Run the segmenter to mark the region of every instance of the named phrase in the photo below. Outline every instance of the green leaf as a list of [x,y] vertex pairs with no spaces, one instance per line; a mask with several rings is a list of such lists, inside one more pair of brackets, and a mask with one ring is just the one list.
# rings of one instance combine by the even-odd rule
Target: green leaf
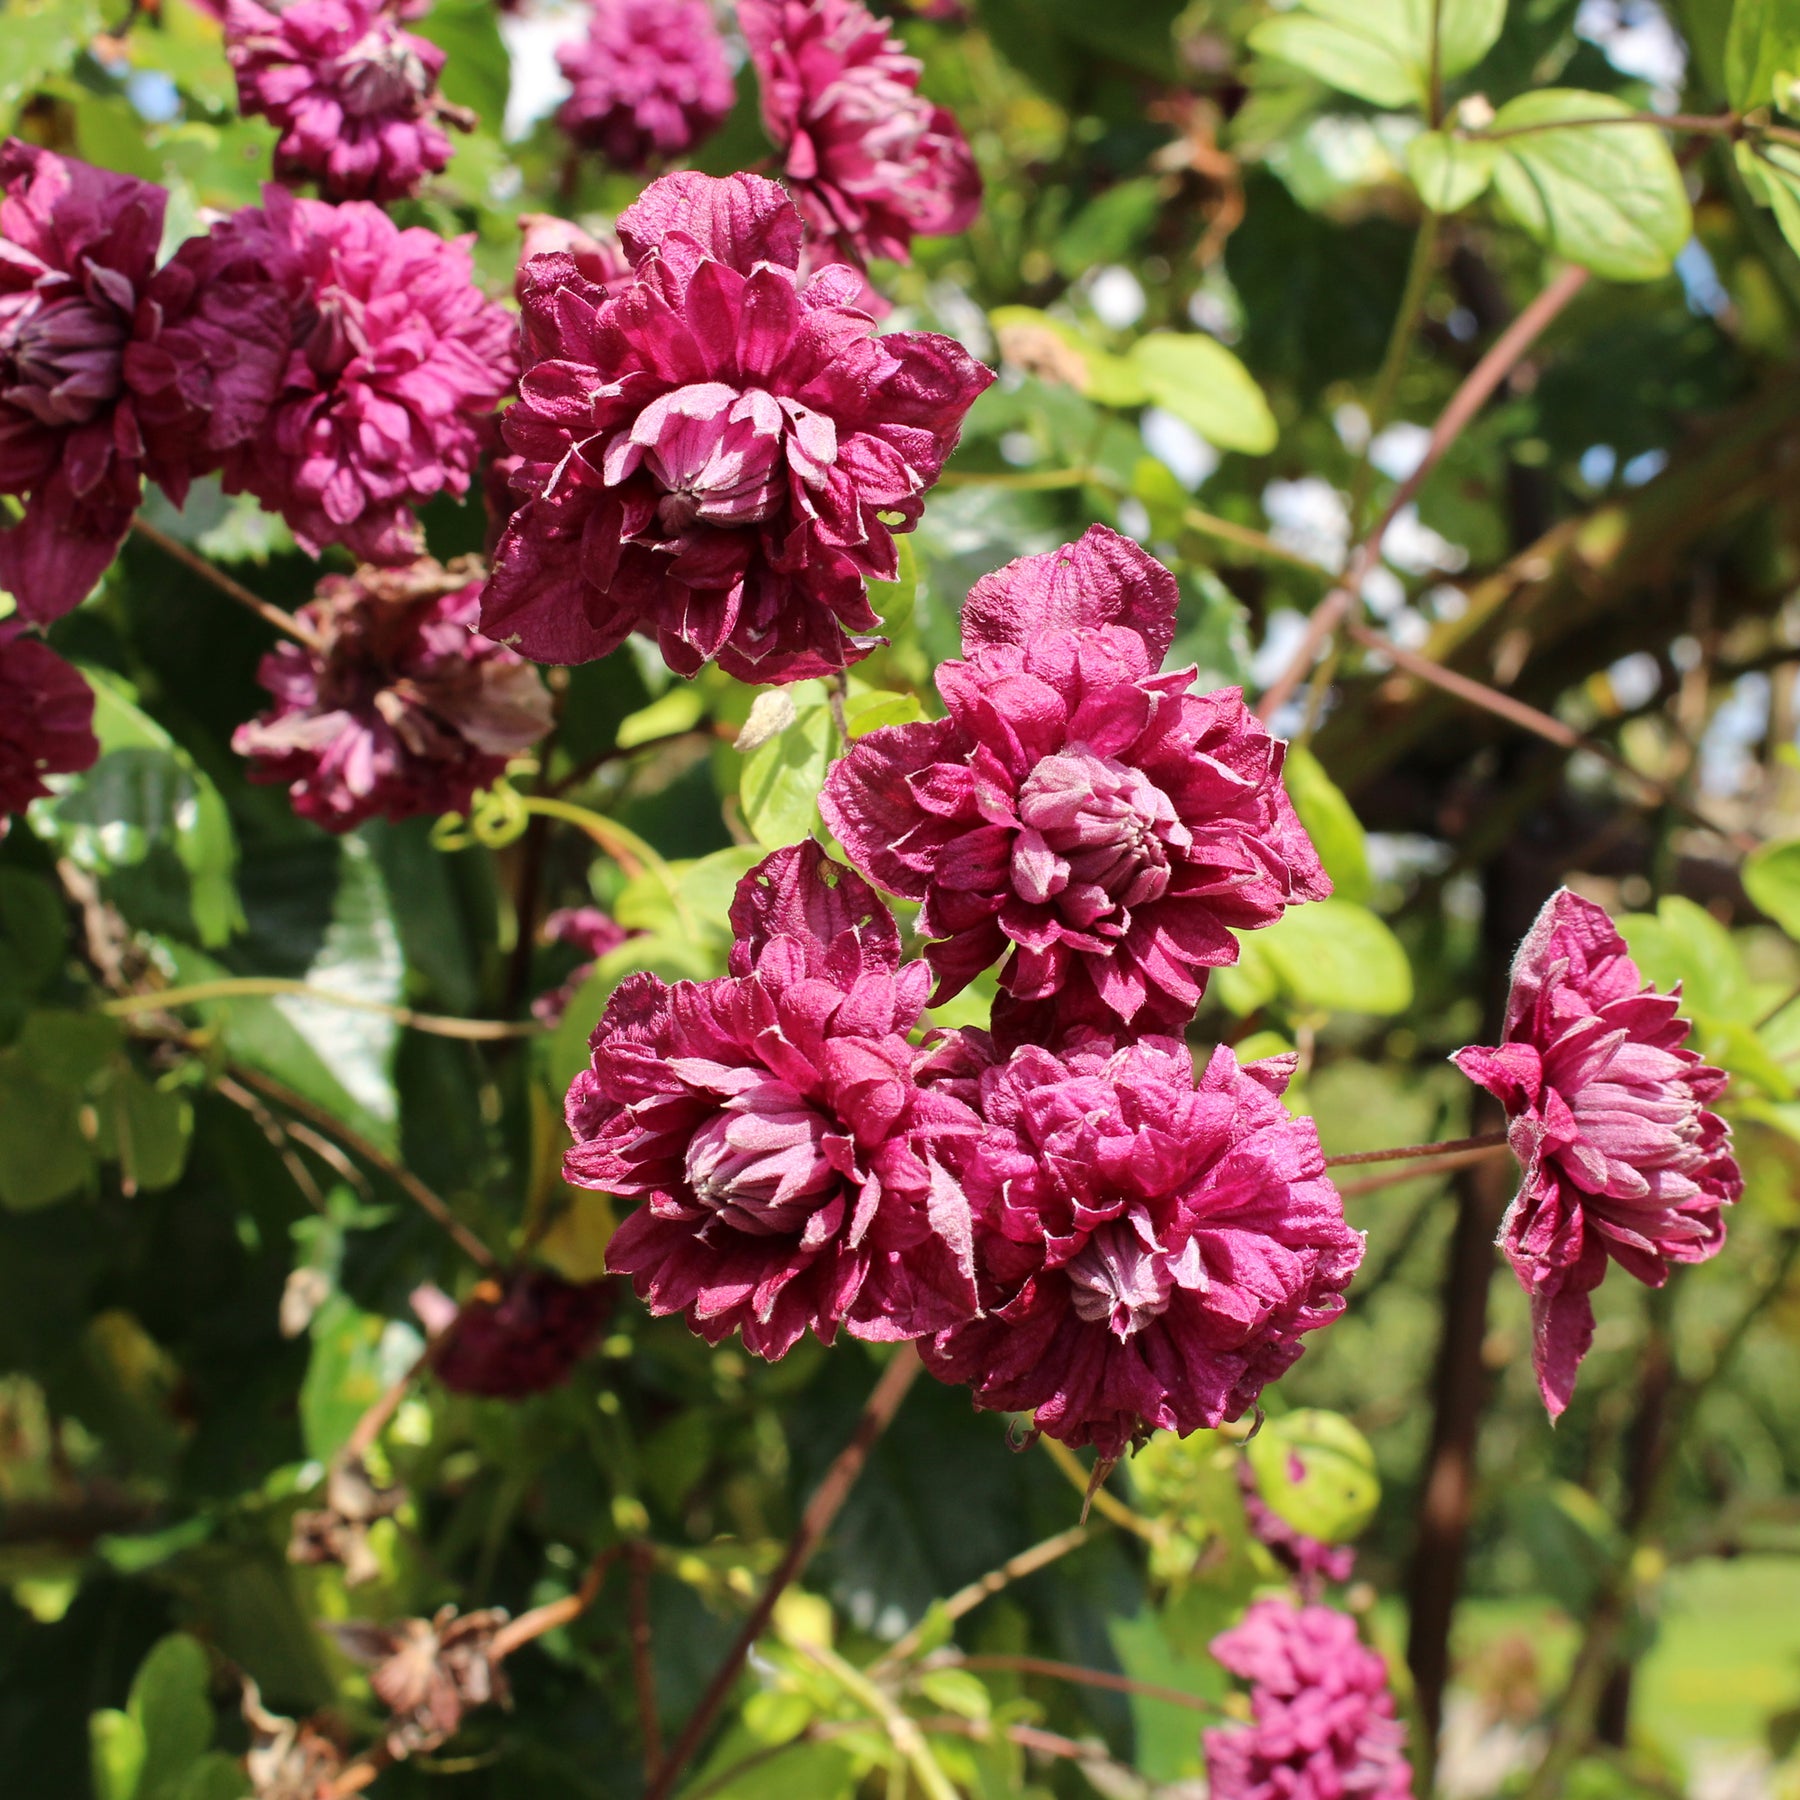
[[1190,424],[1202,436],[1217,447],[1262,455],[1273,448],[1280,432],[1260,387],[1236,356],[1217,340],[1202,333],[1151,332],[1133,344],[1129,359],[1151,400]]
[[1440,131],[1426,131],[1411,140],[1405,150],[1408,171],[1424,203],[1434,212],[1447,215],[1463,210],[1484,192],[1492,180],[1498,147],[1480,140],[1460,139]]
[[1779,102],[1776,77],[1800,74],[1800,0],[1734,0],[1725,49],[1725,76],[1727,96],[1733,108],[1742,112]]
[[705,699],[699,688],[692,683],[680,682],[673,685],[654,702],[621,720],[616,735],[616,743],[619,749],[631,749],[657,739],[685,732],[694,728],[705,715]]
[[0,129],[10,129],[21,105],[50,78],[67,70],[102,26],[97,0],[12,0],[5,10],[6,55],[0,59]]
[[496,10],[489,0],[439,0],[423,18],[409,23],[408,29],[445,49],[446,59],[439,83],[443,95],[454,104],[471,108],[480,116],[484,136],[497,140],[506,107],[511,71],[510,55],[496,27]]
[[1752,902],[1790,937],[1800,941],[1800,837],[1764,843],[1745,859],[1741,872],[1744,888]]
[[922,1694],[934,1704],[946,1711],[971,1720],[984,1720],[991,1715],[993,1704],[992,1696],[979,1677],[965,1670],[946,1668],[928,1671],[919,1677],[918,1686]]
[[1681,1011],[1689,1017],[1724,1023],[1753,1021],[1758,1006],[1743,956],[1727,928],[1696,903],[1679,895],[1663,898],[1655,915],[1627,914],[1615,921],[1644,977],[1664,993],[1681,988]]
[[797,843],[812,833],[817,825],[817,800],[835,748],[835,728],[822,681],[806,681],[789,688],[797,711],[794,722],[744,759],[739,792],[744,822],[759,844],[771,849]]
[[147,1081],[128,1061],[121,1061],[99,1102],[100,1153],[118,1161],[125,1192],[158,1192],[173,1186],[185,1169],[193,1124],[192,1108],[185,1096]]
[[1130,255],[1154,226],[1163,205],[1163,181],[1154,175],[1119,182],[1083,206],[1057,237],[1053,254],[1057,268],[1066,276],[1075,278],[1100,265],[1120,262]]
[[1520,95],[1498,111],[1491,128],[1497,153],[1493,177],[1501,202],[1522,227],[1546,248],[1614,281],[1648,281],[1665,276],[1693,231],[1691,211],[1679,170],[1664,134],[1653,125],[1573,123],[1627,118],[1632,110],[1614,97],[1575,89],[1544,89]]
[[93,1155],[81,1125],[82,1094],[40,1075],[24,1051],[17,1047],[0,1052],[0,1204],[13,1211],[34,1210],[64,1198],[89,1182],[93,1174]]
[[0,868],[0,987],[11,986],[24,995],[36,995],[56,977],[67,951],[68,928],[62,901],[47,881],[16,868]]
[[1108,352],[1074,325],[1032,307],[1006,306],[993,309],[989,316],[1005,359],[1049,381],[1059,382],[1103,406],[1129,407],[1143,404],[1150,395],[1134,362]]
[[1413,1001],[1413,981],[1405,951],[1384,922],[1364,906],[1336,897],[1290,908],[1276,925],[1241,940],[1272,968],[1278,988],[1298,1007],[1388,1016],[1404,1011]]
[[312,1352],[299,1396],[300,1421],[307,1455],[324,1464],[341,1449],[361,1417],[405,1366],[394,1368],[395,1358],[389,1353],[388,1322],[378,1315],[362,1311],[341,1294],[334,1294],[316,1311],[310,1326]]
[[143,1734],[135,1719],[125,1712],[113,1708],[94,1712],[89,1718],[90,1758],[96,1800],[134,1800],[145,1755]]
[[1308,71],[1330,85],[1384,107],[1428,106],[1431,98],[1433,13],[1437,12],[1439,76],[1451,79],[1474,67],[1498,38],[1505,19],[1505,0],[1303,0],[1299,9],[1261,22],[1249,35],[1252,48]]
[[1364,830],[1346,796],[1331,780],[1316,757],[1305,746],[1295,745],[1288,748],[1284,768],[1286,790],[1320,857],[1338,898],[1366,905],[1373,889]]
[[192,1765],[174,1790],[172,1800],[244,1800],[250,1793],[247,1775],[235,1759],[220,1752],[212,1752]]
[[208,1697],[209,1667],[205,1651],[195,1639],[180,1633],[163,1638],[149,1653],[133,1681],[127,1709],[144,1737],[145,1752],[135,1800],[169,1800],[178,1782],[211,1745],[214,1727],[213,1711]]
[[1380,1484],[1372,1448],[1361,1432],[1344,1415],[1321,1409],[1304,1409],[1265,1421],[1261,1431],[1249,1441],[1246,1451],[1261,1499],[1298,1531],[1331,1544],[1349,1541],[1366,1529],[1380,1504]]

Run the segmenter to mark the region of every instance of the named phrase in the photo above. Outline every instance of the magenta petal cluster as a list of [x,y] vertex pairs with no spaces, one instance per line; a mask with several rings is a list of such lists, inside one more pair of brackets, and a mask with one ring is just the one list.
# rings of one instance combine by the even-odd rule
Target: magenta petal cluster
[[1207,1730],[1203,1735],[1211,1800],[1412,1800],[1412,1776],[1404,1755],[1405,1729],[1396,1718],[1383,1658],[1360,1642],[1353,1618],[1326,1607],[1266,1599],[1255,1602],[1236,1626],[1212,1640],[1211,1652],[1225,1668],[1250,1684],[1251,1723]]
[[423,546],[413,508],[442,492],[465,493],[498,402],[510,391],[517,371],[513,319],[473,284],[470,239],[447,241],[422,228],[400,229],[373,203],[329,205],[270,187],[261,209],[246,209],[219,223],[192,251],[212,280],[263,286],[282,306],[288,336],[273,404],[259,430],[225,456],[226,490],[247,491],[286,519],[302,546],[313,553],[340,542],[362,561],[390,565],[410,562]]
[[96,761],[100,749],[92,729],[94,693],[82,675],[14,619],[0,623],[0,837],[5,835],[10,817],[49,791],[43,777],[86,769]]
[[550,728],[552,703],[537,671],[511,651],[475,633],[481,577],[451,574],[427,561],[406,571],[362,570],[356,577],[327,577],[297,619],[317,640],[317,648],[284,642],[264,658],[258,675],[277,702],[271,711],[237,729],[232,745],[251,761],[251,779],[288,785],[295,811],[334,831],[346,831],[378,814],[391,820],[467,809],[474,792],[491,784]]
[[1235,931],[1271,925],[1291,903],[1325,897],[1331,886],[1281,784],[1283,746],[1260,727],[1236,689],[1193,695],[1194,669],[1158,673],[1172,637],[1177,600],[1175,578],[1132,542],[1096,525],[1076,545],[1016,562],[976,584],[963,611],[966,660],[942,663],[936,677],[948,717],[872,731],[833,767],[821,801],[824,817],[856,867],[889,892],[925,902],[918,921],[943,1001],[1004,956],[1001,985],[1017,1004],[1060,1021],[1121,1022],[1135,1030],[1181,1029],[1193,1015],[1210,969],[1237,960]]
[[954,234],[967,228],[979,209],[982,185],[971,152],[952,115],[918,94],[922,66],[858,0],[739,0],[739,17],[759,76],[764,127],[782,157],[782,171],[815,237],[814,257],[864,265],[871,255],[907,261],[913,236]]
[[979,1407],[1034,1412],[1037,1429],[1110,1459],[1158,1427],[1185,1433],[1236,1419],[1302,1354],[1301,1336],[1335,1318],[1364,1250],[1325,1171],[1313,1122],[1291,1118],[1280,1099],[1296,1063],[1292,1056],[1243,1066],[1221,1045],[1197,1081],[1185,1043],[1153,1036],[1121,1048],[1090,1033],[1060,1053],[1029,1045],[976,1075],[983,1045],[972,1035],[939,1048],[936,1063],[953,1066],[950,1091],[974,1099],[986,1130],[954,1150],[974,1222],[982,1315],[947,1329],[921,1351],[941,1380],[971,1384]]
[[0,533],[0,587],[12,593],[22,618],[43,623],[69,611],[92,589],[115,555],[138,504],[145,448],[124,366],[154,272],[166,196],[154,185],[8,139],[0,148],[0,493],[27,497],[24,519]]
[[1247,1524],[1252,1535],[1295,1577],[1297,1587],[1304,1597],[1311,1598],[1325,1581],[1347,1583],[1354,1569],[1355,1552],[1349,1545],[1335,1544],[1310,1536],[1292,1525],[1263,1499],[1248,1458],[1238,1463],[1237,1475]]
[[511,1399],[546,1391],[561,1384],[594,1343],[612,1310],[615,1283],[605,1280],[576,1284],[540,1267],[515,1268],[498,1281],[483,1281],[465,1301],[429,1350],[432,1369],[444,1386],[456,1393]]
[[409,196],[450,161],[450,143],[437,121],[445,109],[435,86],[446,56],[435,44],[401,29],[391,9],[375,0],[297,0],[270,8],[254,0],[226,0],[225,49],[237,79],[239,104],[245,115],[266,115],[281,133],[275,152],[275,172],[282,181],[315,181],[323,198],[383,201]]
[[592,1063],[568,1092],[567,1118],[575,1143],[564,1161],[569,1182],[642,1202],[622,1222],[608,1249],[608,1268],[628,1276],[656,1314],[683,1313],[692,1329],[715,1344],[736,1329],[752,1353],[778,1359],[809,1329],[829,1343],[840,1328],[874,1341],[911,1338],[968,1315],[974,1306],[967,1208],[937,1159],[945,1143],[976,1125],[956,1099],[918,1087],[907,1033],[917,1022],[929,980],[922,964],[901,965],[895,921],[864,882],[809,843],[772,854],[742,880],[731,912],[736,941],[727,978],[668,986],[651,974],[633,975],[616,992],[591,1040]]
[[549,1029],[559,1025],[572,1000],[593,972],[597,961],[627,941],[633,935],[598,907],[559,908],[546,919],[540,935],[545,943],[574,946],[586,958],[555,988],[537,997],[532,1003],[532,1014]]
[[606,654],[636,629],[655,634],[669,666],[689,676],[710,659],[746,682],[791,681],[842,669],[876,644],[866,582],[896,576],[895,531],[913,528],[972,402],[993,376],[949,338],[923,332],[875,336],[871,319],[844,302],[857,277],[839,264],[801,280],[802,221],[781,188],[758,177],[663,176],[618,221],[634,279],[622,293],[590,282],[569,259],[552,258],[547,280],[527,270],[521,400],[504,415],[505,440],[522,460],[513,480],[524,501],[505,529],[484,606],[483,628],[541,662],[576,663]]
[[684,154],[714,132],[735,105],[735,86],[709,0],[593,0],[586,37],[558,49],[556,62],[573,89],[557,113],[557,124],[577,144],[598,153],[617,168],[635,172]]
[[1499,1241],[1532,1303],[1534,1361],[1542,1397],[1553,1418],[1566,1408],[1594,1332],[1591,1292],[1600,1285],[1610,1260],[1650,1286],[1662,1286],[1671,1264],[1703,1262],[1721,1249],[1726,1231],[1721,1210],[1743,1191],[1727,1124],[1709,1108],[1725,1088],[1726,1077],[1685,1046],[1689,1027],[1677,1016],[1678,998],[1657,994],[1645,981],[1603,909],[1563,888],[1549,900],[1516,954],[1501,1046],[1464,1048],[1452,1058],[1465,1074],[1500,1100],[1507,1114],[1509,1142],[1525,1173],[1503,1224]]

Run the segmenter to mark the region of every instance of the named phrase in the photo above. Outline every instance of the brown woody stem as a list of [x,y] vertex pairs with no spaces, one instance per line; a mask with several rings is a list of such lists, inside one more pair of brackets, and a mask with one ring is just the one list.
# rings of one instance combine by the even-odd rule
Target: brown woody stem
[[1440,1156],[1450,1153],[1489,1149],[1507,1143],[1507,1135],[1503,1130],[1457,1139],[1368,1151],[1338,1154],[1324,1158],[1326,1166],[1330,1167],[1377,1163]]
[[322,648],[319,639],[285,610],[261,598],[185,544],[147,523],[141,517],[134,520],[132,528],[136,535],[278,630],[314,652]]

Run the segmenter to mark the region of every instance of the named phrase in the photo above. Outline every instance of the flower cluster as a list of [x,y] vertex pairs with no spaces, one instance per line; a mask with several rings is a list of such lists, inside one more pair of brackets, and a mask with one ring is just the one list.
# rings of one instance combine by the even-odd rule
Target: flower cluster
[[739,17],[759,76],[764,127],[782,158],[782,171],[814,236],[812,257],[863,266],[872,255],[908,262],[913,236],[954,234],[968,227],[980,206],[981,182],[971,153],[952,115],[918,94],[922,66],[858,0],[739,0]]
[[446,54],[430,41],[401,29],[390,9],[375,0],[299,0],[271,8],[252,0],[226,0],[225,49],[237,80],[240,110],[266,116],[282,132],[275,150],[275,172],[284,182],[316,181],[323,198],[384,201],[409,196],[450,161],[450,144],[438,121],[443,118],[468,130],[474,118],[443,101],[435,88]]
[[1723,1207],[1739,1198],[1743,1184],[1726,1123],[1708,1107],[1724,1090],[1726,1077],[1685,1046],[1689,1027],[1677,1016],[1678,998],[1658,994],[1645,981],[1604,910],[1563,888],[1547,903],[1516,955],[1501,1045],[1460,1049],[1453,1059],[1465,1074],[1500,1100],[1507,1114],[1509,1143],[1523,1170],[1523,1182],[1503,1221],[1499,1240],[1532,1305],[1534,1363],[1543,1400],[1553,1418],[1566,1408],[1595,1329],[1591,1299],[1612,1260],[1650,1286],[1662,1286],[1671,1264],[1704,1262],[1723,1246]]
[[1231,1672],[1251,1684],[1249,1725],[1210,1729],[1203,1734],[1210,1794],[1221,1800],[1412,1800],[1412,1777],[1403,1754],[1405,1728],[1396,1720],[1383,1659],[1360,1642],[1353,1619],[1328,1607],[1267,1599],[1253,1603],[1239,1623],[1211,1641],[1212,1654]]
[[896,577],[895,531],[911,529],[989,372],[950,339],[922,332],[875,336],[872,321],[848,303],[860,279],[840,267],[801,277],[802,219],[780,187],[755,175],[662,177],[617,222],[633,277],[627,286],[595,282],[571,255],[553,255],[526,266],[521,399],[504,415],[504,438],[520,460],[512,481],[522,501],[498,543],[482,628],[542,662],[577,663],[608,653],[636,629],[654,633],[670,667],[690,676],[708,659],[744,681],[791,681],[844,668],[878,643],[866,583]]
[[277,703],[269,713],[238,728],[233,748],[251,760],[251,779],[288,785],[295,811],[339,833],[378,815],[391,820],[467,809],[474,793],[497,780],[510,760],[538,742],[551,725],[551,699],[535,667],[474,632],[482,576],[424,561],[402,571],[363,570],[356,577],[328,576],[296,620],[312,644],[283,643],[265,657],[258,675]]
[[575,1284],[539,1267],[520,1267],[498,1282],[483,1282],[460,1307],[431,1345],[431,1366],[438,1379],[453,1392],[485,1397],[516,1398],[549,1390],[561,1384],[592,1347],[612,1310],[613,1284],[604,1280]]
[[29,802],[48,793],[44,776],[77,772],[92,765],[100,751],[91,726],[95,695],[84,678],[45,644],[26,634],[19,620],[0,622],[0,836],[6,835],[11,815],[22,812]]
[[557,50],[557,64],[573,89],[557,113],[557,124],[578,146],[596,151],[617,168],[635,171],[686,153],[718,128],[735,103],[735,86],[708,0],[593,0],[586,37]]

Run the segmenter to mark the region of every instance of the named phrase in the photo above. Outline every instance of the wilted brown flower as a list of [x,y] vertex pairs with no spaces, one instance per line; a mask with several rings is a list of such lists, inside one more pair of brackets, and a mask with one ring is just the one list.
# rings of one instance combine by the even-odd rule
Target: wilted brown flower
[[251,1745],[244,1761],[255,1800],[321,1800],[344,1766],[339,1747],[312,1723],[270,1714],[262,1706],[256,1684],[246,1680],[241,1712],[251,1731]]
[[455,1734],[467,1709],[491,1702],[508,1705],[510,1697],[504,1673],[491,1654],[494,1637],[510,1618],[505,1609],[491,1608],[465,1614],[445,1605],[431,1619],[407,1618],[386,1627],[355,1621],[327,1627],[348,1656],[372,1666],[371,1688],[393,1714],[385,1738],[386,1749],[395,1760],[435,1749]]
[[375,1481],[361,1457],[334,1461],[327,1476],[326,1508],[295,1513],[287,1555],[290,1562],[304,1566],[342,1564],[346,1586],[354,1586],[377,1578],[381,1571],[369,1543],[369,1528],[376,1520],[395,1515],[406,1495],[399,1485],[383,1486]]

